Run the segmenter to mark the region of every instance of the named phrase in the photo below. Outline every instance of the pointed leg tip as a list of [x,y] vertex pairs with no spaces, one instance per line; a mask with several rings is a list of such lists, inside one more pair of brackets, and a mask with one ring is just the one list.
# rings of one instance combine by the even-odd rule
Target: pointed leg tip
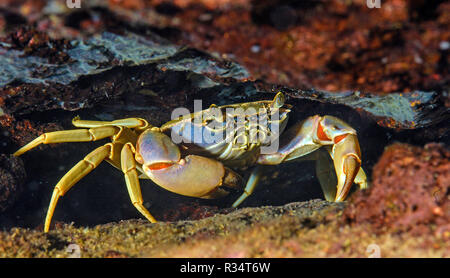
[[14,151],[13,156],[17,157],[22,155],[23,154],[29,150],[24,148],[26,147],[23,147],[21,148],[15,152]]
[[237,202],[240,200],[236,200],[231,206],[233,208],[235,208],[239,206],[241,202]]
[[244,195],[244,193],[242,196],[233,203],[231,207],[233,208],[237,208],[244,200],[244,199],[248,197],[248,195]]
[[345,157],[344,162],[343,169],[343,173],[345,177],[343,180],[339,178],[336,195],[335,202],[340,202],[344,201],[347,196],[348,195],[353,184],[355,180],[355,178],[360,168],[360,162],[358,158],[353,155],[349,155]]

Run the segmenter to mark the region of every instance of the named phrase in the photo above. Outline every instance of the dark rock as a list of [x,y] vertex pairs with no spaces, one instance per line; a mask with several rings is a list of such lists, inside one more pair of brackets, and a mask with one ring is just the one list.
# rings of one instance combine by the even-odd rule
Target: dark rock
[[190,72],[209,77],[204,80],[198,80],[200,86],[213,86],[217,80],[236,79],[241,80],[247,78],[248,74],[245,69],[234,63],[217,59],[207,54],[194,50],[173,45],[155,35],[150,38],[130,33],[122,35],[106,32],[96,35],[85,41],[50,40],[46,35],[31,29],[23,28],[10,36],[0,47],[0,62],[3,66],[0,72],[0,105],[5,113],[16,114],[23,114],[35,111],[42,111],[60,108],[73,111],[92,106],[109,98],[121,95],[125,92],[145,88],[145,84],[167,71],[171,73],[181,71]]
[[26,174],[25,169],[23,163],[20,158],[15,157],[11,155],[0,154],[0,213],[4,211],[13,205],[19,197],[23,190],[23,185],[26,178]]

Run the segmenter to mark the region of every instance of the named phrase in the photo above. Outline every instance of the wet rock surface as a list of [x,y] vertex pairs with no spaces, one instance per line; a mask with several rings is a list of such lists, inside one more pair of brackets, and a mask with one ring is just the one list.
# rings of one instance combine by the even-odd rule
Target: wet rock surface
[[7,232],[0,232],[0,257],[104,257],[108,258],[117,257],[123,258],[132,257],[218,257],[226,258],[267,257],[368,257],[373,256],[370,246],[377,245],[380,257],[449,257],[446,238],[426,235],[418,237],[403,235],[392,235],[388,233],[375,235],[370,232],[370,227],[363,225],[355,227],[341,226],[337,213],[344,208],[343,204],[333,204],[320,200],[311,200],[307,202],[296,202],[277,207],[267,206],[252,208],[244,208],[224,214],[220,214],[200,220],[192,221],[163,222],[152,224],[143,220],[126,220],[115,223],[110,223],[87,228],[64,224],[59,224],[47,234],[35,229],[14,228]]
[[[147,38],[131,33],[122,35],[106,32],[96,35],[85,41],[50,40],[46,35],[35,30],[21,29],[15,33],[9,35],[10,44],[3,45],[0,63],[6,66],[2,68],[0,84],[3,88],[0,94],[3,112],[11,114],[24,114],[36,111],[42,111],[60,108],[73,111],[92,106],[109,98],[113,98],[128,91],[141,90],[148,86],[155,86],[160,72],[166,82],[170,77],[162,72],[169,71],[174,73],[182,71],[205,76],[202,80],[198,80],[200,86],[213,86],[215,82],[206,77],[213,74],[217,79],[233,78],[244,79],[248,75],[245,69],[236,64],[215,59],[208,55],[192,49],[181,48],[167,42],[155,35],[148,34]],[[32,43],[36,36],[40,43]],[[55,60],[56,55],[64,58]],[[72,95],[73,90],[78,93]]]
[[[163,256],[167,254],[165,250],[168,246],[181,244],[183,242],[192,242],[194,238],[205,240],[216,237],[223,237],[238,232],[246,232],[248,228],[259,224],[286,218],[299,220],[303,226],[314,226],[323,221],[323,214],[343,206],[319,200],[312,200],[304,203],[294,203],[279,207],[244,208],[236,211],[221,212],[214,216],[195,221],[162,222],[153,224],[142,220],[128,220],[117,223],[110,223],[89,228],[76,228],[71,225],[57,223],[52,231],[46,234],[36,230],[29,230],[18,228],[13,229],[9,232],[0,232],[0,244],[1,256],[8,257],[44,257],[48,256],[59,257],[67,257],[71,255],[66,249],[71,244],[77,244],[80,248],[82,257],[107,257],[111,254],[119,254],[125,257],[134,257]],[[228,256],[235,257],[234,253],[229,253]],[[135,247],[130,249],[130,244]]]
[[20,158],[15,157],[11,155],[0,154],[0,212],[2,213],[13,204],[18,198],[20,194],[23,190],[23,186],[26,178],[25,169],[23,163]]
[[[365,247],[376,239],[381,246],[402,245],[396,250],[385,251],[387,256],[449,256],[444,244],[449,241],[448,148],[449,137],[448,56],[449,27],[448,2],[429,8],[432,14],[424,21],[421,8],[413,7],[413,1],[387,1],[382,3],[391,9],[369,10],[357,3],[348,5],[333,0],[329,4],[297,5],[287,1],[206,1],[194,6],[189,0],[170,3],[138,1],[84,1],[82,9],[69,9],[58,1],[21,1],[16,8],[7,4],[0,11],[0,127],[2,132],[0,150],[0,191],[0,227],[7,230],[1,234],[0,247],[9,256],[68,256],[63,248],[74,240],[83,246],[84,256],[120,257],[125,256],[252,256],[366,256]],[[173,108],[182,107],[194,112],[194,100],[201,99],[203,110],[213,104],[220,105],[273,98],[278,91],[284,92],[288,103],[293,105],[289,125],[315,114],[329,114],[343,119],[357,130],[363,156],[363,166],[374,187],[366,192],[355,192],[345,206],[308,199],[322,198],[313,163],[304,162],[268,167],[254,193],[241,205],[246,208],[235,211],[229,207],[240,194],[233,194],[220,200],[201,200],[177,195],[166,191],[146,179],[141,182],[145,205],[160,221],[174,221],[154,225],[141,221],[117,221],[141,217],[130,202],[121,172],[104,163],[70,190],[58,203],[50,236],[40,232],[54,185],[71,167],[102,142],[43,145],[16,160],[10,154],[44,132],[74,128],[70,121],[76,116],[93,120],[111,120],[129,117],[142,117],[157,127],[170,120]],[[143,246],[135,251],[128,250],[125,243],[121,247],[101,246],[92,251],[94,242],[104,242],[108,235],[133,245],[151,230],[152,237],[160,238],[167,230],[184,231],[187,221],[205,232],[188,233],[182,241],[168,232],[167,242],[156,240],[150,246],[163,246],[152,251]],[[332,235],[341,232],[350,238],[360,237],[360,241],[344,243]],[[226,247],[232,241],[232,251],[209,248],[215,241]],[[318,214],[305,220],[298,212]],[[26,181],[19,161],[23,160],[27,175]],[[5,244],[14,235],[19,235],[13,244]],[[181,242],[195,234],[187,245]],[[416,244],[407,239],[413,236],[417,239]],[[241,171],[245,179],[249,171]]]

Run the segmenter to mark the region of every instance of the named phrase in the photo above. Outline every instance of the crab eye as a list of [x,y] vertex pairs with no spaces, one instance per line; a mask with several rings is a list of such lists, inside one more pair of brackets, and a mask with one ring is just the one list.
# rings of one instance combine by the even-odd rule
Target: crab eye
[[285,98],[283,93],[282,92],[278,92],[275,97],[272,103],[272,107],[276,109],[281,108],[284,104],[285,102]]

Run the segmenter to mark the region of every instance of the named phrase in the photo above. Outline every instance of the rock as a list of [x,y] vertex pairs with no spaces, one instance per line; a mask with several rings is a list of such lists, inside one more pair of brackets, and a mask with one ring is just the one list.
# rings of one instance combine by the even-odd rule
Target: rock
[[374,167],[372,175],[372,188],[363,192],[357,192],[349,201],[349,206],[345,209],[343,218],[347,221],[354,224],[371,223],[376,230],[381,231],[410,232],[415,235],[430,233],[450,238],[450,152],[448,148],[440,144],[431,143],[426,145],[422,148],[405,144],[398,143],[388,146],[378,162]]
[[223,61],[198,51],[173,45],[154,34],[145,37],[130,33],[123,35],[106,32],[96,35],[85,41],[49,39],[47,35],[34,29],[23,28],[10,35],[0,47],[0,62],[3,66],[0,70],[0,106],[5,113],[17,115],[38,111],[43,111],[60,108],[72,111],[93,106],[109,98],[117,97],[129,91],[134,91],[154,85],[162,74],[166,79],[180,71],[206,76],[195,81],[201,87],[210,87],[215,85],[215,79],[245,79],[248,74],[242,67],[229,61]]
[[145,220],[128,220],[89,227],[77,227],[67,224],[59,225],[48,233],[32,229],[14,228],[8,231],[0,231],[0,257],[69,257],[78,256],[83,258],[102,257],[171,257],[196,258],[200,257],[241,258],[329,257],[368,257],[372,255],[369,251],[369,247],[375,244],[379,249],[379,257],[443,257],[450,256],[448,246],[442,243],[442,239],[426,234],[413,237],[403,237],[393,234],[375,234],[362,225],[354,227],[342,226],[339,214],[345,205],[318,200],[312,200],[305,202],[296,202],[281,206],[266,206],[254,208],[242,208],[226,214],[219,214],[199,220],[151,223]]
[[450,119],[450,112],[449,108],[445,106],[445,99],[439,92],[425,92],[421,91],[400,93],[391,93],[387,95],[374,95],[369,93],[353,92],[342,92],[338,94],[325,91],[313,90],[294,90],[286,88],[280,90],[290,92],[286,93],[293,98],[303,98],[328,103],[344,105],[354,109],[364,116],[368,117],[383,127],[400,130],[417,129],[435,125]]
[[23,186],[26,178],[26,174],[25,169],[23,163],[20,158],[15,157],[11,155],[0,154],[0,213],[4,212],[8,208],[12,207],[19,197],[23,190]]

